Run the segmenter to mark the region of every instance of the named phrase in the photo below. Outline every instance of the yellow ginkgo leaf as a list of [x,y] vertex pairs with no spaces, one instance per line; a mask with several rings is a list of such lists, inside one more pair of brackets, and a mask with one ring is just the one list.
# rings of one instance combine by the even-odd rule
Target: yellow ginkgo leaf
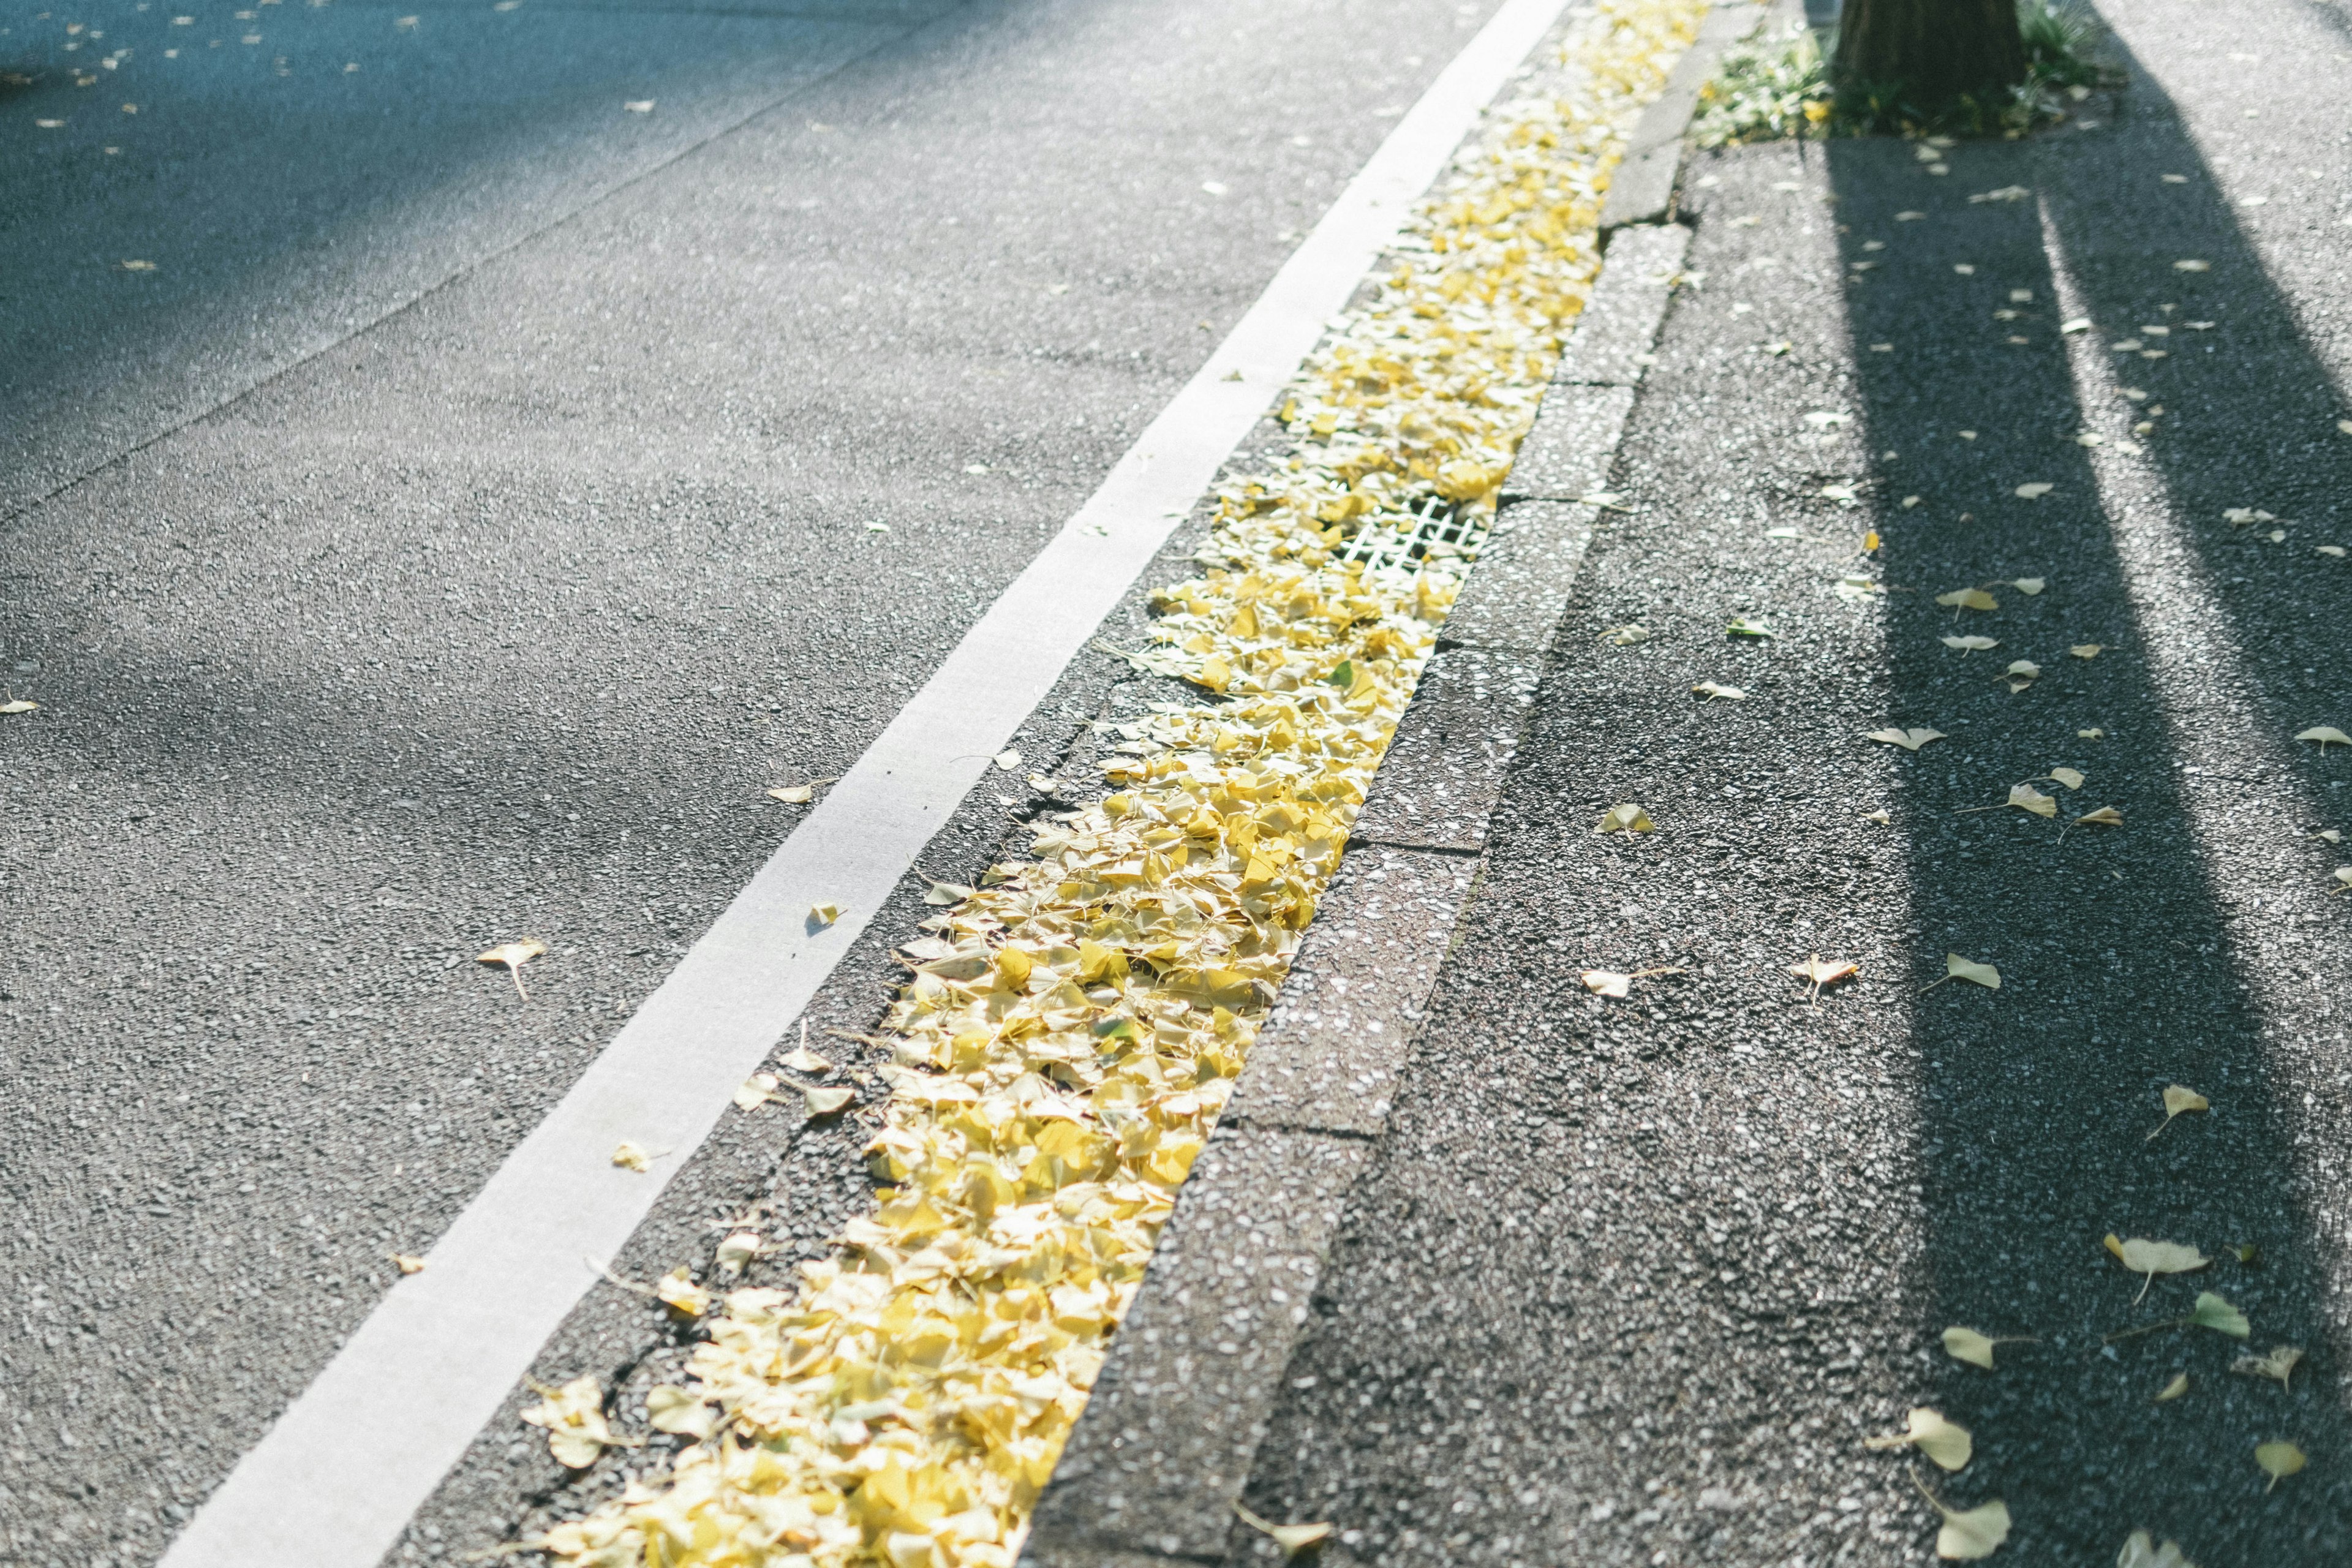
[[2324,751],[2328,744],[2352,745],[2352,737],[2340,729],[2331,726],[2316,726],[2299,732],[2294,738],[2298,741],[2318,742]]
[[802,1073],[819,1074],[830,1070],[833,1065],[830,1060],[803,1046],[782,1058],[782,1065]]
[[546,952],[546,944],[535,940],[527,939],[505,943],[478,954],[477,963],[508,967],[520,995],[528,1000],[528,993],[522,980],[521,968],[530,960]]
[[1930,990],[1951,980],[1962,980],[1997,991],[2002,983],[1996,966],[1968,960],[1956,953],[1947,952],[1947,974],[1926,988]]
[[738,1273],[752,1259],[758,1256],[761,1247],[761,1237],[754,1231],[737,1231],[727,1236],[715,1250],[715,1261],[721,1269],[731,1275]]
[[929,881],[925,889],[924,902],[934,907],[950,907],[972,897],[975,889],[968,886],[940,881]]
[[641,1173],[649,1172],[651,1158],[641,1146],[632,1142],[623,1142],[615,1149],[610,1160],[613,1165]]
[[1600,821],[1595,831],[1601,834],[1643,834],[1654,831],[1654,825],[1645,810],[1638,805],[1628,803],[1612,807]]
[[1954,1326],[1943,1331],[1942,1342],[1947,1353],[1954,1359],[1990,1370],[1994,1368],[1996,1341],[1973,1330]]
[[788,804],[804,804],[813,800],[814,792],[812,784],[801,784],[772,787],[765,792],[769,797]]
[[1016,749],[1008,749],[995,754],[992,760],[999,770],[1007,773],[1019,772],[1024,761],[1023,753]]
[[2046,588],[2046,580],[2039,577],[2029,577],[2013,580],[2011,585],[2016,587],[2021,593],[2030,596],[2039,595]]
[[2063,766],[2053,766],[2048,777],[2071,790],[2079,790],[2087,776],[2077,770]]
[[2124,825],[2124,819],[2120,812],[2111,806],[2100,808],[2074,819],[2074,825],[2093,825],[2120,826]]
[[1983,651],[1999,647],[1998,639],[1981,636],[1963,636],[1952,635],[1942,637],[1940,640],[1948,647],[1966,651]]
[[37,703],[27,700],[17,699],[0,703],[0,715],[11,715],[35,711],[41,706]]
[[710,1292],[695,1283],[685,1266],[679,1266],[656,1282],[654,1291],[656,1298],[674,1310],[689,1317],[698,1317],[709,1312],[713,1300]]
[[2250,1323],[2242,1311],[2218,1294],[2210,1291],[2199,1293],[2185,1325],[2205,1328],[2241,1339],[2250,1335]]
[[779,1088],[780,1080],[774,1074],[762,1072],[754,1075],[736,1089],[730,1099],[737,1107],[747,1111],[755,1110],[775,1097],[774,1091]]
[[1998,603],[1990,594],[1980,588],[1969,588],[1942,594],[1936,596],[1936,603],[1941,606],[1990,612],[1998,609]]
[[1890,728],[1867,731],[1864,738],[1901,747],[1908,751],[1916,752],[1927,743],[1947,738],[1943,732],[1928,728]]
[[2104,645],[2094,643],[2085,643],[2070,646],[2069,651],[2072,656],[2085,660],[2095,658],[2103,650]]
[[1810,984],[1816,996],[1824,988],[1857,975],[1859,972],[1859,963],[1847,961],[1825,960],[1815,952],[1801,963],[1787,966],[1787,972]]
[[2188,1375],[2184,1373],[2176,1374],[2153,1398],[2153,1403],[2164,1403],[2175,1400],[2184,1395],[2189,1391],[2190,1381]]
[[1990,1555],[2005,1542],[2012,1523],[2005,1503],[1998,1500],[1968,1510],[1951,1510],[1927,1488],[1914,1471],[1911,1479],[1944,1521],[1937,1542],[1937,1556],[1948,1560],[1979,1560]]
[[1590,992],[1602,996],[1621,999],[1628,996],[1632,974],[1597,969],[1581,971],[1580,981]]
[[1290,1558],[1324,1542],[1331,1536],[1333,1526],[1328,1522],[1277,1524],[1265,1519],[1237,1501],[1234,1505],[1236,1514],[1247,1524],[1267,1536]]
[[2031,784],[2021,783],[2011,787],[2005,804],[2042,817],[2052,818],[2056,815],[2057,805],[2055,798],[2035,789]]
[[710,1438],[717,1427],[719,1412],[698,1396],[678,1386],[662,1384],[648,1390],[646,1400],[648,1423],[657,1430],[703,1439]]
[[388,1255],[403,1276],[412,1275],[422,1271],[425,1267],[425,1260],[422,1257],[401,1253]]
[[841,911],[838,906],[830,902],[821,902],[812,906],[808,913],[806,921],[807,927],[812,932],[830,927],[839,920]]
[[2304,1357],[2302,1349],[2290,1346],[2279,1346],[2264,1356],[2242,1355],[2232,1362],[2231,1370],[2234,1373],[2273,1379],[2291,1391],[2291,1373]]
[[531,1387],[541,1395],[541,1403],[520,1413],[522,1421],[548,1430],[551,1455],[568,1468],[584,1468],[593,1464],[604,1447],[618,1445],[602,1410],[602,1388],[593,1375],[583,1375],[556,1389],[532,1383]]
[[855,1098],[855,1090],[847,1086],[811,1088],[804,1090],[804,1097],[809,1113],[813,1116],[824,1116],[835,1113],[845,1108]]
[[1949,1421],[1932,1407],[1914,1407],[1908,1412],[1906,1430],[1902,1434],[1865,1439],[1865,1447],[1879,1450],[1913,1446],[1944,1469],[1954,1472],[1967,1466],[1972,1454],[1972,1437],[1966,1428]]
[[2258,1465],[2271,1479],[2264,1489],[2266,1493],[2274,1489],[2278,1481],[2303,1469],[2306,1462],[2305,1455],[2294,1443],[2282,1440],[2257,1445],[2254,1457]]
[[2151,1142],[2168,1127],[2172,1120],[2182,1114],[2205,1111],[2210,1108],[2207,1098],[2186,1087],[2175,1084],[2166,1087],[2162,1096],[2166,1112],[2165,1120],[2147,1136]]

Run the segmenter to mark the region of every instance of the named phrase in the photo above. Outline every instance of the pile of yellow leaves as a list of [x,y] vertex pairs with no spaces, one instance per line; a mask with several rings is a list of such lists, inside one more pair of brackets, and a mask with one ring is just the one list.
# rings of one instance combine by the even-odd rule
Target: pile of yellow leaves
[[[734,1289],[690,1361],[691,1386],[652,1391],[652,1425],[696,1438],[670,1472],[533,1543],[583,1568],[805,1568],[879,1562],[901,1568],[1007,1568],[1184,1180],[1232,1087],[1459,585],[1475,534],[1416,560],[1361,545],[1410,531],[1432,494],[1486,515],[1598,265],[1593,226],[1626,126],[1696,31],[1704,0],[1606,0],[1567,48],[1557,92],[1498,109],[1482,145],[1422,212],[1384,288],[1318,352],[1282,411],[1316,455],[1225,492],[1205,574],[1155,595],[1157,647],[1127,657],[1227,698],[1214,706],[1165,705],[1119,732],[1108,795],[1037,838],[1034,861],[1001,868],[903,951],[912,976],[883,1025],[897,1055],[886,1124],[871,1146],[882,1203],[845,1229],[842,1257],[805,1266],[800,1290]],[[572,1401],[534,1414],[578,1450],[613,1441]],[[682,1276],[662,1299],[688,1312],[706,1303]]]

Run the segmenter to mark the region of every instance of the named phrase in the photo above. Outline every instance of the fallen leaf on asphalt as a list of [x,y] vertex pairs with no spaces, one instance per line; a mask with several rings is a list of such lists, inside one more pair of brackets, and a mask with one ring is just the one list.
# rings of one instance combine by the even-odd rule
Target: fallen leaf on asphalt
[[1710,680],[1698,683],[1690,689],[1694,694],[1712,700],[1745,700],[1748,695],[1741,689]]
[[2352,419],[2337,420],[2336,426],[2340,432],[2348,435],[2352,435]]
[[2343,837],[2340,829],[2318,829],[2314,836],[2330,844],[2341,844]]
[[2300,742],[2315,742],[2321,745],[2323,752],[2328,744],[2352,745],[2352,737],[2340,729],[2331,726],[2318,726],[2298,732],[2294,738]]
[[2103,728],[2094,727],[2077,731],[2077,737],[2084,740],[2095,741],[2102,740],[2106,736]]
[[2070,826],[2087,825],[2119,826],[2125,825],[2121,813],[2112,806],[2105,806],[2075,818]]
[[841,912],[837,905],[828,902],[814,904],[808,912],[807,922],[812,931],[828,927],[838,921]]
[[2144,1238],[2120,1240],[2111,1232],[2103,1244],[2129,1271],[2145,1276],[2141,1293],[2134,1301],[2142,1298],[2157,1275],[2195,1271],[2208,1267],[2210,1261],[2193,1247]]
[[2011,662],[2006,668],[2005,677],[2012,694],[2022,691],[2040,677],[2041,669],[2038,664],[2029,659],[2019,659]]
[[1897,746],[1915,752],[1927,743],[1946,738],[1943,732],[1926,728],[1890,728],[1865,732],[1865,738]]
[[2303,1469],[2307,1462],[2304,1452],[2294,1443],[2286,1441],[2274,1441],[2256,1446],[2255,1456],[2256,1463],[2272,1479],[2264,1489],[2266,1493],[2274,1489],[2278,1481]]
[[1951,980],[1959,979],[1997,991],[2002,983],[1996,966],[1968,960],[1956,953],[1947,953],[1947,974],[1924,989],[1930,990]]
[[2063,766],[2053,766],[2047,777],[2071,790],[2078,790],[2085,781],[2085,775],[2077,770]]
[[2264,1356],[2247,1355],[2235,1358],[2230,1369],[2234,1373],[2273,1379],[2281,1383],[2283,1389],[2291,1389],[2291,1373],[2305,1355],[2301,1349],[2290,1346],[2279,1346]]
[[2157,1548],[2147,1531],[2135,1531],[2127,1540],[2117,1560],[2116,1568],[2198,1568],[2182,1554],[2177,1542],[2168,1539]]
[[1946,647],[1967,651],[1981,651],[1999,647],[1998,639],[1980,636],[1945,636],[1940,639]]
[[2189,1325],[2201,1327],[2242,1339],[2248,1337],[2251,1326],[2242,1312],[2216,1293],[2201,1292],[2196,1300],[2191,1312],[2186,1321]]
[[2054,817],[2057,811],[2056,799],[2037,790],[2032,784],[2021,783],[2012,786],[2005,804],[2045,818]]
[[715,1260],[719,1267],[730,1274],[739,1273],[760,1251],[761,1244],[761,1237],[755,1232],[746,1230],[734,1232],[726,1237],[715,1250]]
[[423,1271],[426,1261],[419,1256],[399,1253],[388,1255],[403,1276],[411,1275]]
[[1864,819],[1883,826],[1891,826],[1892,821],[1891,813],[1882,807],[1866,814]]
[[485,964],[505,965],[509,969],[520,995],[528,1000],[528,994],[521,978],[521,970],[524,964],[547,951],[544,943],[530,938],[505,943],[478,954],[477,962]]
[[1982,611],[1998,610],[1998,603],[1990,593],[1979,587],[1955,591],[1937,595],[1936,603],[1941,606]]
[[2087,660],[2095,658],[2103,651],[2103,646],[2095,643],[2071,645],[2069,651],[2073,657]]
[[2153,1403],[2165,1403],[2179,1398],[2189,1392],[2191,1381],[2184,1372],[2177,1374],[2153,1397]]
[[710,1293],[694,1282],[685,1266],[679,1266],[655,1282],[654,1292],[657,1299],[675,1310],[690,1317],[698,1317],[709,1311],[712,1300]]
[[1787,966],[1787,972],[1809,984],[1816,1000],[1822,989],[1859,974],[1859,964],[1853,962],[1823,960],[1815,952],[1800,963]]
[[40,705],[37,702],[26,700],[13,700],[5,703],[0,703],[0,715],[10,715],[37,710]]
[[1629,646],[1649,640],[1652,636],[1648,629],[1638,625],[1627,625],[1611,628],[1602,634],[1601,639],[1617,646]]
[[815,1074],[830,1070],[833,1065],[828,1059],[803,1046],[781,1058],[783,1064],[796,1071]]
[[651,1161],[646,1152],[639,1145],[632,1142],[623,1142],[615,1149],[610,1160],[613,1165],[641,1173],[649,1172]]
[[2273,514],[2258,509],[2243,507],[2224,508],[2223,515],[2225,521],[2239,527],[2276,521]]
[[1654,832],[1654,825],[1643,806],[1628,803],[1612,807],[1600,821],[1595,831],[1601,834],[1621,833],[1634,834]]
[[621,1446],[603,1415],[601,1387],[593,1375],[583,1375],[556,1389],[534,1383],[530,1385],[541,1395],[542,1403],[520,1413],[522,1421],[547,1429],[551,1454],[567,1468],[581,1469],[594,1464],[605,1447]]
[[2039,577],[2014,579],[2011,584],[2028,596],[2035,596],[2043,592],[2046,586],[2046,580]]
[[1963,1512],[1948,1509],[1913,1473],[1914,1483],[1944,1520],[1937,1542],[1937,1555],[1947,1560],[1979,1560],[1990,1555],[2006,1540],[2012,1523],[2005,1503],[1997,1500]]
[[651,113],[656,106],[656,100],[626,100],[624,104],[625,110],[638,113]]
[[2089,318],[2077,317],[2063,321],[2059,329],[2062,334],[2072,334],[2088,331],[2093,323]]
[[2347,557],[2347,547],[2329,544],[2322,544],[2315,547],[2316,552],[2340,559]]
[[1729,636],[1759,639],[1774,637],[1778,635],[1763,623],[1745,616],[1732,618],[1727,628],[1727,632]]
[[992,761],[995,766],[1002,771],[1011,773],[1018,771],[1023,763],[1023,755],[1018,750],[1009,749],[994,754]]
[[1265,1535],[1283,1550],[1286,1557],[1295,1556],[1327,1541],[1331,1535],[1333,1527],[1328,1521],[1295,1524],[1276,1524],[1256,1514],[1236,1500],[1234,1505],[1236,1514],[1246,1523]]
[[2352,867],[2337,868],[2332,874],[2333,878],[2345,886],[2337,891],[2352,890]]
[[1995,1348],[2000,1344],[2039,1342],[2031,1337],[2011,1337],[1994,1338],[1965,1327],[1954,1326],[1943,1331],[1942,1346],[1953,1359],[1990,1370],[1995,1366]]
[[715,1432],[719,1412],[683,1388],[664,1384],[649,1389],[646,1400],[648,1423],[656,1430],[692,1437],[698,1440],[707,1439]]
[[814,797],[814,786],[804,784],[801,784],[772,787],[766,791],[767,796],[787,804],[803,804],[810,802]]
[[2177,260],[2173,264],[2175,269],[2189,272],[2202,272],[2210,270],[2210,262],[2202,259],[2189,258]]
[[2207,1098],[2186,1087],[2175,1084],[2166,1087],[2162,1097],[2166,1113],[2165,1120],[2147,1136],[2151,1142],[2168,1127],[2172,1120],[2183,1114],[2207,1111],[2210,1108]]
[[1906,1433],[1865,1439],[1864,1447],[1874,1451],[1912,1446],[1945,1470],[1956,1471],[1967,1466],[1972,1454],[1972,1440],[1968,1429],[1949,1421],[1932,1407],[1913,1407],[1908,1413]]
[[952,906],[972,897],[975,889],[968,886],[935,880],[928,882],[924,897],[924,903],[936,907]]
[[2051,492],[2056,487],[2051,482],[2035,481],[2021,484],[2015,487],[2013,493],[2021,499],[2035,500]]
[[1604,997],[1622,999],[1628,997],[1631,981],[1685,973],[1681,967],[1663,966],[1628,973],[1594,969],[1581,972],[1580,981],[1589,991]]
[[779,1088],[780,1080],[774,1074],[762,1072],[754,1075],[733,1091],[732,1101],[738,1108],[747,1111],[753,1110],[775,1097],[774,1091]]
[[813,1116],[824,1116],[836,1113],[847,1106],[855,1097],[854,1089],[846,1086],[805,1089],[804,1097],[809,1113]]

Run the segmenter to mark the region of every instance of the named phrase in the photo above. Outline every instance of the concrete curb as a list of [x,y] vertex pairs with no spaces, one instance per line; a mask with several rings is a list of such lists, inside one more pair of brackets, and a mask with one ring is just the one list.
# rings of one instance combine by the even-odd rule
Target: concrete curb
[[1724,50],[1751,35],[1765,16],[1765,5],[1745,3],[1719,5],[1707,16],[1696,40],[1675,67],[1660,97],[1643,112],[1629,138],[1628,151],[1613,175],[1599,223],[1605,242],[1619,228],[1665,222],[1671,213],[1683,142],[1705,83],[1710,79]]
[[[1022,1560],[1026,1568],[1174,1568],[1228,1561],[1235,1517],[1349,1194],[1369,1163],[1455,927],[1478,882],[1488,828],[1549,649],[1597,524],[1603,487],[1691,236],[1677,225],[1625,227],[1610,241],[1603,272],[1502,492],[1504,506],[1378,773],[1339,871],[1214,1133],[1181,1192],[1175,1214],[1034,1518]],[[1641,126],[1653,136],[1641,178],[1664,181],[1656,211],[1669,205],[1684,130],[1721,48],[1755,27],[1762,9],[1742,4],[1715,12]],[[1668,108],[1675,117],[1669,132],[1652,124]]]

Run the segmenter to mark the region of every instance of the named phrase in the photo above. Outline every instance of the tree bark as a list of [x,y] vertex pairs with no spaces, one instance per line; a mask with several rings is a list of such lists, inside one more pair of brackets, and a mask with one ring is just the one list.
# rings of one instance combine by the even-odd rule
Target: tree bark
[[2025,62],[2013,0],[1845,0],[1832,66],[1834,77],[1843,85],[1896,88],[1906,100],[1932,112],[1961,96],[2001,91],[2025,80]]

